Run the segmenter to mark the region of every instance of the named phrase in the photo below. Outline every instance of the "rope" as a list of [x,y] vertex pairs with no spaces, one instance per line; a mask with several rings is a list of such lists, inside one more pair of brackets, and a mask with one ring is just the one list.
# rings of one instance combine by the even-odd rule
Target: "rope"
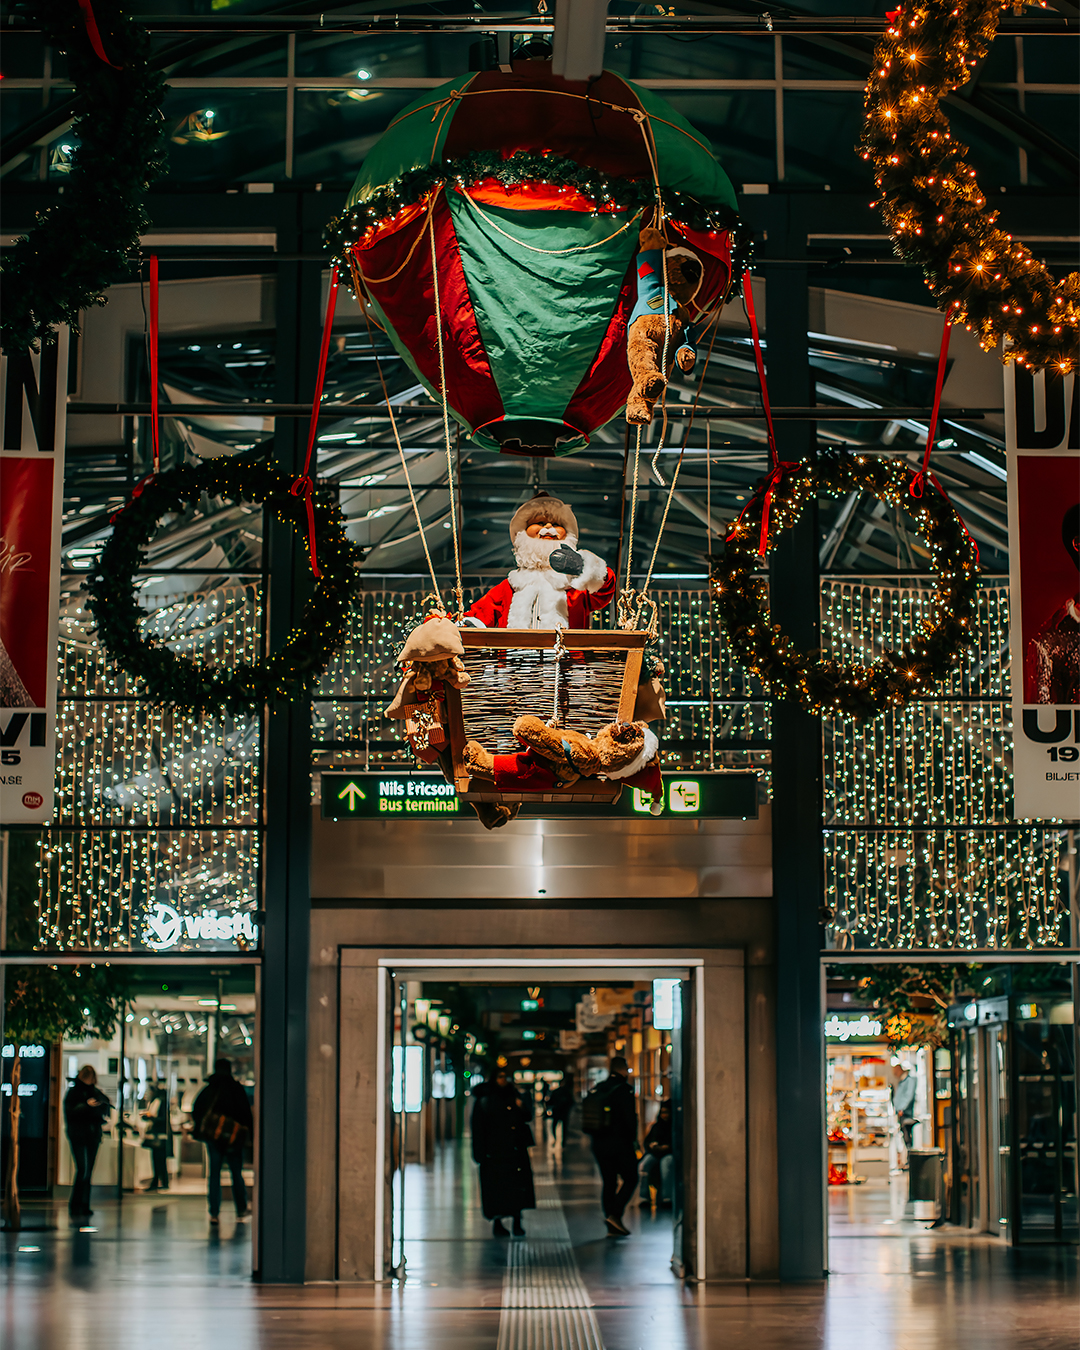
[[444,349],[436,246],[433,213],[429,213],[428,221],[430,241],[441,399],[447,462],[449,496],[454,554],[456,586],[454,592],[457,608],[457,618],[461,617],[464,607],[455,487],[455,480],[446,383]]
[[636,438],[633,467],[631,506],[628,533],[625,584],[618,597],[617,604],[617,626],[624,630],[632,628],[636,622],[635,594],[631,581],[638,491],[642,428],[640,424],[636,427]]
[[153,254],[149,260],[149,363],[151,418],[151,435],[153,458],[153,472],[156,477],[160,469],[159,364],[159,258]]
[[377,348],[367,307],[361,301],[361,308],[364,314],[369,338],[384,399],[389,415],[390,424],[401,462],[405,481],[414,513],[432,583],[434,594],[441,610],[443,605],[435,569],[427,541],[425,528],[412,482],[407,460],[400,438]]
[[480,208],[466,192],[461,194],[471,208],[493,229],[514,243],[529,251],[550,256],[583,253],[602,246],[626,231],[643,213],[644,207],[632,216],[617,230],[604,239],[585,245],[552,250],[544,249],[528,244],[503,229]]
[[[384,277],[369,277],[365,275],[356,256],[357,249],[355,245],[349,254],[354,261],[354,271],[358,273],[366,285],[381,284],[394,280],[409,264],[424,235],[425,225],[421,224],[418,234],[401,265],[392,273]],[[443,190],[443,185],[439,184],[432,192],[427,210],[429,221],[433,213],[436,199],[439,192]]]
[[309,558],[313,574],[318,580],[322,576],[316,553],[313,501],[313,483],[309,472],[317,435],[319,414],[322,397],[339,282],[338,268],[336,263],[332,268],[311,416],[303,471],[293,482],[290,488],[291,495],[303,497],[306,508]]

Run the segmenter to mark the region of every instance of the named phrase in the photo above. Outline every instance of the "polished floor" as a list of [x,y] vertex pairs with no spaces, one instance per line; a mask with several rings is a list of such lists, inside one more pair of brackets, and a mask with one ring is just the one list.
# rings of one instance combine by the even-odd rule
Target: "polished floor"
[[404,1200],[405,1280],[382,1286],[259,1287],[250,1280],[251,1230],[224,1211],[220,1230],[209,1230],[201,1198],[175,1194],[95,1200],[95,1215],[85,1230],[69,1228],[63,1210],[29,1209],[24,1232],[3,1235],[4,1294],[0,1336],[5,1350],[199,1350],[206,1345],[233,1350],[707,1350],[1075,1350],[1080,1343],[1076,1249],[1009,1249],[998,1239],[934,1230],[913,1220],[898,1183],[830,1192],[830,1278],[819,1285],[788,1287],[771,1284],[684,1285],[670,1273],[672,1234],[669,1211],[629,1210],[630,1239],[606,1239],[598,1205],[598,1187],[587,1152],[571,1139],[563,1158],[535,1150],[538,1209],[526,1215],[525,1241],[495,1240],[479,1212],[475,1172],[462,1150],[445,1145],[432,1164],[408,1167]]

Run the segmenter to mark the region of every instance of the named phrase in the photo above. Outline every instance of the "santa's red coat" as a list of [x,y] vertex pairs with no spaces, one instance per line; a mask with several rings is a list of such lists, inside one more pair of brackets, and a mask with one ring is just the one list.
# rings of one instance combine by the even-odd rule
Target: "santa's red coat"
[[[573,629],[584,629],[589,627],[589,616],[591,612],[602,609],[608,605],[615,596],[617,583],[614,572],[608,567],[604,582],[596,591],[590,591],[568,588],[565,593],[567,604],[569,627]],[[505,579],[468,607],[466,616],[476,618],[488,628],[506,627],[508,614],[515,593],[509,579]]]

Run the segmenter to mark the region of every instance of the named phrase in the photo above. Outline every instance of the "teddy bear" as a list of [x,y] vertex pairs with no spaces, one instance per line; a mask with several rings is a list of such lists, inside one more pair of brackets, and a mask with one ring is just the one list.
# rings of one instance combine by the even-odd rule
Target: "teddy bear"
[[512,732],[523,748],[514,754],[494,755],[472,739],[466,744],[464,760],[471,775],[492,781],[500,792],[546,792],[570,785],[582,777],[602,777],[628,782],[662,803],[663,792],[657,739],[644,722],[611,722],[592,737],[569,728],[552,728],[536,716],[524,715],[515,721]]
[[637,301],[627,328],[627,353],[633,388],[626,404],[626,421],[633,425],[647,425],[651,420],[654,406],[667,384],[668,371],[663,368],[664,346],[685,374],[694,368],[696,353],[689,341],[690,317],[687,307],[697,293],[703,277],[703,267],[697,256],[685,247],[669,247],[661,231],[652,226],[646,226],[640,231],[637,261]]

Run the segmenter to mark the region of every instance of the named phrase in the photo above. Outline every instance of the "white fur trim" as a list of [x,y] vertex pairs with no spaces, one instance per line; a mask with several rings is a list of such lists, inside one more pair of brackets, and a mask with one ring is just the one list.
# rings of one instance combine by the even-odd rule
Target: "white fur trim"
[[657,736],[646,727],[644,747],[637,757],[628,765],[621,769],[610,771],[605,771],[605,776],[611,779],[622,779],[630,777],[639,772],[647,766],[657,754],[659,745]]
[[550,569],[531,569],[511,571],[508,578],[514,593],[507,617],[507,627],[526,629],[568,627],[568,610],[565,592],[571,579]]
[[597,591],[606,581],[608,569],[607,564],[597,555],[588,550],[578,550],[585,563],[584,572],[571,579],[574,589],[583,589],[591,593]]

